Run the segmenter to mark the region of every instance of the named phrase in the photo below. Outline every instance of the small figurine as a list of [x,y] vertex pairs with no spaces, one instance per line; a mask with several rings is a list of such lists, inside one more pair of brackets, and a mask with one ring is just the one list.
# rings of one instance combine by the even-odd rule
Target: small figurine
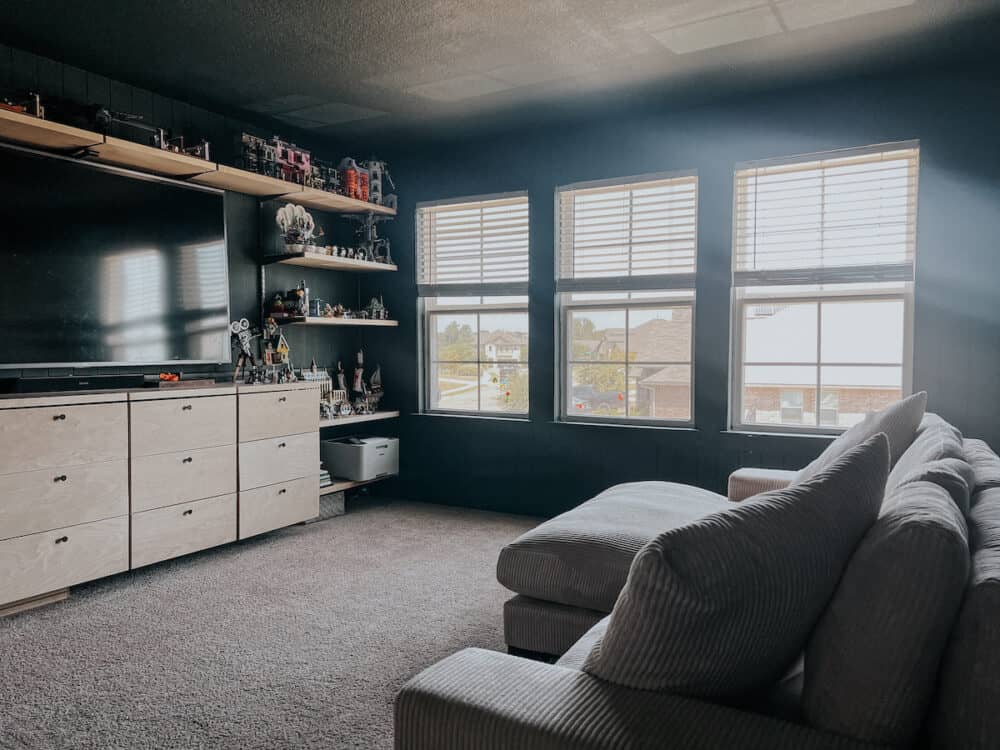
[[341,362],[338,359],[337,366],[336,378],[338,391],[339,390],[344,392],[344,398],[346,399],[347,388],[346,381],[346,375]]

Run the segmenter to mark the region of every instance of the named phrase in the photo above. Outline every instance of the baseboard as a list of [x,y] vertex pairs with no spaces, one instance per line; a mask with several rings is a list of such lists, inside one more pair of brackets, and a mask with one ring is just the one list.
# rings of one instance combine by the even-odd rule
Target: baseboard
[[70,593],[70,589],[67,588],[56,591],[20,600],[0,607],[0,617],[10,616],[15,614],[62,601],[68,598]]

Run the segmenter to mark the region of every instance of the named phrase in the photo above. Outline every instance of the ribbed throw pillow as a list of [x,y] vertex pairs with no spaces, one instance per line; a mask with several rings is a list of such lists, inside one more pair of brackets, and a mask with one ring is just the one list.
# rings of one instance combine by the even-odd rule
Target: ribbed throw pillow
[[970,563],[967,528],[965,518],[944,488],[930,482],[904,483],[885,497],[881,513],[854,553],[830,604],[819,621],[806,650],[802,710],[804,717],[813,726],[875,743],[906,747],[916,739],[934,692],[940,662],[966,586]]
[[925,411],[927,399],[927,392],[919,392],[897,402],[882,411],[868,414],[863,420],[840,435],[820,455],[797,474],[794,481],[801,482],[816,474],[848,450],[879,433],[884,433],[888,438],[890,453],[890,471],[911,444],[919,427]]
[[807,482],[762,494],[681,527],[663,532],[638,552],[601,640],[593,648],[582,668],[595,676],[630,687],[700,696],[736,696],[775,682],[802,651],[814,625],[827,604],[856,545],[878,515],[888,470],[889,450],[886,435],[879,434],[848,451]]

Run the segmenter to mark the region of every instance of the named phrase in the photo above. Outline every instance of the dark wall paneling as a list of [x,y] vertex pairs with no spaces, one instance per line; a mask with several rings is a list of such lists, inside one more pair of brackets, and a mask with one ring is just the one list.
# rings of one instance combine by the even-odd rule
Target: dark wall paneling
[[[366,281],[372,291],[383,290],[401,324],[399,334],[372,342],[371,355],[385,363],[387,387],[406,412],[400,426],[403,475],[386,490],[409,498],[544,515],[562,512],[615,482],[654,479],[684,482],[723,492],[729,472],[743,465],[798,469],[825,448],[829,438],[728,432],[730,267],[733,167],[741,161],[915,138],[922,142],[915,322],[914,387],[930,391],[930,406],[966,432],[1000,446],[1000,306],[996,305],[998,239],[1000,227],[1000,150],[982,140],[1000,117],[1000,83],[980,70],[935,74],[849,80],[725,101],[676,112],[666,102],[650,103],[640,112],[621,112],[555,128],[525,128],[452,143],[428,141],[400,142],[389,156],[401,198],[400,216],[389,231],[400,273]],[[582,426],[554,423],[553,394],[555,378],[553,193],[558,184],[686,168],[697,170],[700,184],[695,379],[696,430]],[[417,201],[528,189],[531,214],[531,421],[511,421],[418,415],[417,317],[413,261],[414,212]]]

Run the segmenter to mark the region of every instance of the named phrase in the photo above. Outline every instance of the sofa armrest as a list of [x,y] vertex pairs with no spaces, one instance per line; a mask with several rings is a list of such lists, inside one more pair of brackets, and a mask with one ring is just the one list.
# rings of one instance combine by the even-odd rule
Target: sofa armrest
[[656,692],[633,690],[597,679],[584,672],[479,649],[465,649],[428,668],[404,685],[395,702],[395,750],[604,750],[608,748],[702,750],[722,748],[796,748],[802,750],[870,750],[876,746],[726,706]]
[[728,485],[728,497],[730,501],[738,502],[757,494],[771,490],[782,489],[791,484],[798,472],[776,469],[742,468],[735,471],[729,476]]

